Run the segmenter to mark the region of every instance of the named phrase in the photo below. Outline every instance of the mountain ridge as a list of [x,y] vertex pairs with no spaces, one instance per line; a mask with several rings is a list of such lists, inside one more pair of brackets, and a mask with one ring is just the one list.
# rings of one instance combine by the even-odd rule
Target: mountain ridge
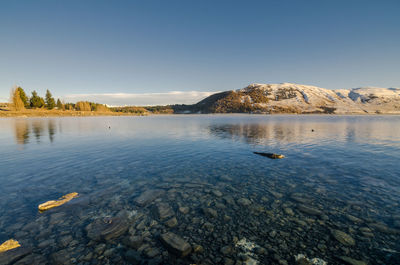
[[357,88],[332,90],[314,86],[291,83],[267,84],[253,83],[243,88],[239,89],[216,93],[192,105],[174,105],[174,113],[292,113],[305,114],[318,113],[341,114],[400,114],[400,88],[394,88],[361,87]]

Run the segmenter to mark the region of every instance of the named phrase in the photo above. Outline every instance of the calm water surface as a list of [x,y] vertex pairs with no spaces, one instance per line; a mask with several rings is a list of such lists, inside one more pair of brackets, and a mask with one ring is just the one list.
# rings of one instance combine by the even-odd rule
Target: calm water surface
[[[0,243],[12,238],[18,240],[22,246],[19,251],[0,253],[0,263],[33,264],[296,264],[295,256],[302,254],[309,259],[318,258],[331,264],[400,264],[400,116],[303,116],[197,115],[140,117],[32,118],[0,119]],[[60,207],[41,213],[37,209],[39,204],[71,192],[78,192],[81,196]],[[254,151],[285,154],[285,159],[275,160],[253,154]],[[178,250],[163,238],[169,231],[180,238]]]

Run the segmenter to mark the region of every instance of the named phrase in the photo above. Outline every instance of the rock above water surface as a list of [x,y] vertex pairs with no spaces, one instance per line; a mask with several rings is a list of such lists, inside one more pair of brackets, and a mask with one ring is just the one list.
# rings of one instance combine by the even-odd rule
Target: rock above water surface
[[162,243],[163,243],[168,250],[173,253],[182,257],[183,257],[189,254],[192,250],[190,244],[183,239],[177,235],[171,232],[167,232],[169,233],[162,234],[160,238]]
[[11,239],[6,241],[0,245],[0,253],[13,249],[17,248],[21,246],[18,241]]
[[140,206],[144,206],[150,203],[156,199],[164,194],[166,192],[163,190],[157,189],[153,189],[151,190],[147,190],[134,200],[134,202]]
[[68,202],[74,198],[76,198],[78,195],[77,191],[72,193],[70,193],[63,196],[57,200],[54,200],[48,201],[39,205],[38,207],[39,211],[43,212],[44,211],[60,206]]
[[344,232],[343,232],[339,230],[332,230],[332,234],[334,238],[344,245],[353,246],[355,245],[355,240],[349,235]]
[[280,159],[285,158],[285,156],[281,154],[270,153],[258,152],[252,152],[255,154],[266,157],[273,159]]

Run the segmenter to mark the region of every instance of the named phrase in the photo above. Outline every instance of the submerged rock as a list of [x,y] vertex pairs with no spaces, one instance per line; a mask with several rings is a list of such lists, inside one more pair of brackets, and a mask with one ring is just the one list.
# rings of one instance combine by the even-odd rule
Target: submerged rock
[[310,259],[308,258],[303,254],[299,254],[295,256],[295,258],[296,264],[301,265],[325,265],[329,264],[325,261],[319,258],[314,258]]
[[242,240],[236,242],[235,245],[235,247],[240,249],[241,251],[240,255],[244,258],[244,264],[252,265],[256,265],[260,263],[258,262],[260,261],[256,260],[257,256],[254,252],[256,249],[260,248],[258,245],[250,241],[245,238],[240,239]]
[[77,191],[72,193],[70,193],[63,196],[57,200],[51,200],[39,205],[38,208],[40,212],[41,212],[60,206],[77,197],[78,195]]
[[[12,263],[10,264],[17,265],[31,265],[44,264],[48,264],[48,260],[47,258],[43,256],[38,254],[33,254],[31,253],[18,260],[14,263]],[[0,262],[0,264],[4,264],[2,263]]]
[[297,204],[297,209],[302,212],[310,215],[318,216],[322,215],[322,212],[319,210],[315,208],[310,207],[300,204],[298,206]]
[[88,237],[94,240],[98,241],[103,239],[108,240],[118,237],[122,235],[127,231],[129,227],[129,223],[127,221],[124,217],[117,216],[112,218],[109,217],[105,218],[99,218],[94,221],[87,226],[86,229]]
[[131,236],[129,237],[124,238],[123,243],[128,246],[134,249],[139,249],[143,242],[143,238],[140,236]]
[[251,201],[246,198],[242,198],[240,199],[236,202],[240,205],[245,206],[249,206],[251,203]]
[[242,263],[245,265],[258,265],[259,263],[259,262],[251,257],[246,257],[246,260]]
[[303,196],[303,194],[299,193],[293,193],[292,195],[291,193],[290,199],[291,199],[296,202],[299,203],[303,204],[307,204],[311,202],[312,200],[309,198]]
[[145,250],[145,252],[146,256],[150,258],[153,258],[159,255],[160,253],[160,251],[156,248],[151,248],[151,247]]
[[174,227],[178,225],[178,221],[177,221],[176,217],[174,217],[165,222],[166,225],[170,228]]
[[389,228],[386,224],[380,223],[373,223],[368,225],[370,226],[370,227],[375,229],[379,231],[380,232],[388,234],[400,234],[400,230],[399,229]]
[[289,215],[294,216],[294,213],[292,209],[287,207],[285,209],[284,207],[284,212]]
[[215,210],[211,208],[203,208],[203,212],[206,216],[214,218],[218,217],[218,212]]
[[351,221],[355,223],[362,223],[363,221],[363,220],[352,215],[348,214],[346,214],[346,218]]
[[65,212],[59,212],[52,214],[50,217],[50,225],[54,225],[60,223],[61,223],[65,220],[67,215],[66,214]]
[[66,235],[68,236],[61,237],[59,240],[60,245],[63,247],[67,247],[73,239],[74,238],[70,235]]
[[68,264],[72,264],[72,262],[70,262],[70,254],[67,250],[63,249],[64,250],[61,250],[52,254],[51,257],[51,261],[52,259],[53,264],[62,265]]
[[52,245],[54,245],[55,241],[54,239],[49,239],[45,240],[41,242],[36,246],[39,248],[46,248]]
[[204,248],[200,245],[196,244],[195,246],[194,244],[193,251],[196,253],[200,253],[204,252]]
[[169,233],[162,234],[160,238],[162,242],[169,251],[179,256],[183,257],[189,254],[192,250],[192,248],[189,243],[177,235],[171,232],[167,232]]
[[355,244],[355,240],[349,235],[344,232],[343,232],[339,230],[331,230],[333,237],[341,243],[345,245],[352,246],[356,245]]
[[142,260],[139,252],[132,250],[128,250],[125,254],[125,258],[129,263],[134,265],[138,265],[140,264]]
[[268,191],[277,199],[279,199],[283,197],[283,194],[282,194],[278,192],[272,191]]
[[190,211],[189,207],[179,207],[179,212],[182,212],[180,213],[185,214],[189,213],[189,209]]
[[217,190],[212,190],[212,194],[213,194],[218,197],[222,197],[223,195],[221,191]]
[[355,265],[366,265],[367,263],[363,261],[358,260],[348,257],[344,256],[340,256],[342,257],[338,257],[344,262],[346,263],[344,264]]
[[234,265],[235,263],[232,259],[225,257],[224,260],[224,265]]
[[232,247],[230,246],[225,246],[221,248],[220,251],[223,255],[228,255],[232,253]]
[[147,190],[134,200],[134,202],[140,206],[145,206],[153,201],[164,194],[165,192],[164,190],[156,189],[152,190]]
[[32,249],[30,248],[23,247],[19,247],[17,248],[11,249],[7,251],[3,252],[0,252],[0,264],[11,264],[21,259],[26,256],[32,252]]
[[161,220],[171,217],[175,214],[174,213],[171,207],[168,203],[158,203],[153,209],[153,211],[157,217],[158,218]]

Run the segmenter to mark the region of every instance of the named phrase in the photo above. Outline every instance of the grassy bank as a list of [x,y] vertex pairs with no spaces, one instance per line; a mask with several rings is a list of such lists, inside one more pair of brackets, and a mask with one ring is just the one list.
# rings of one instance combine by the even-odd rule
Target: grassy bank
[[146,113],[129,113],[119,112],[107,111],[103,112],[99,111],[86,111],[64,110],[58,110],[52,109],[54,110],[40,109],[28,109],[20,111],[16,111],[4,109],[0,109],[0,117],[58,117],[67,116],[65,117],[74,116],[78,117],[81,116],[140,116],[149,115]]

